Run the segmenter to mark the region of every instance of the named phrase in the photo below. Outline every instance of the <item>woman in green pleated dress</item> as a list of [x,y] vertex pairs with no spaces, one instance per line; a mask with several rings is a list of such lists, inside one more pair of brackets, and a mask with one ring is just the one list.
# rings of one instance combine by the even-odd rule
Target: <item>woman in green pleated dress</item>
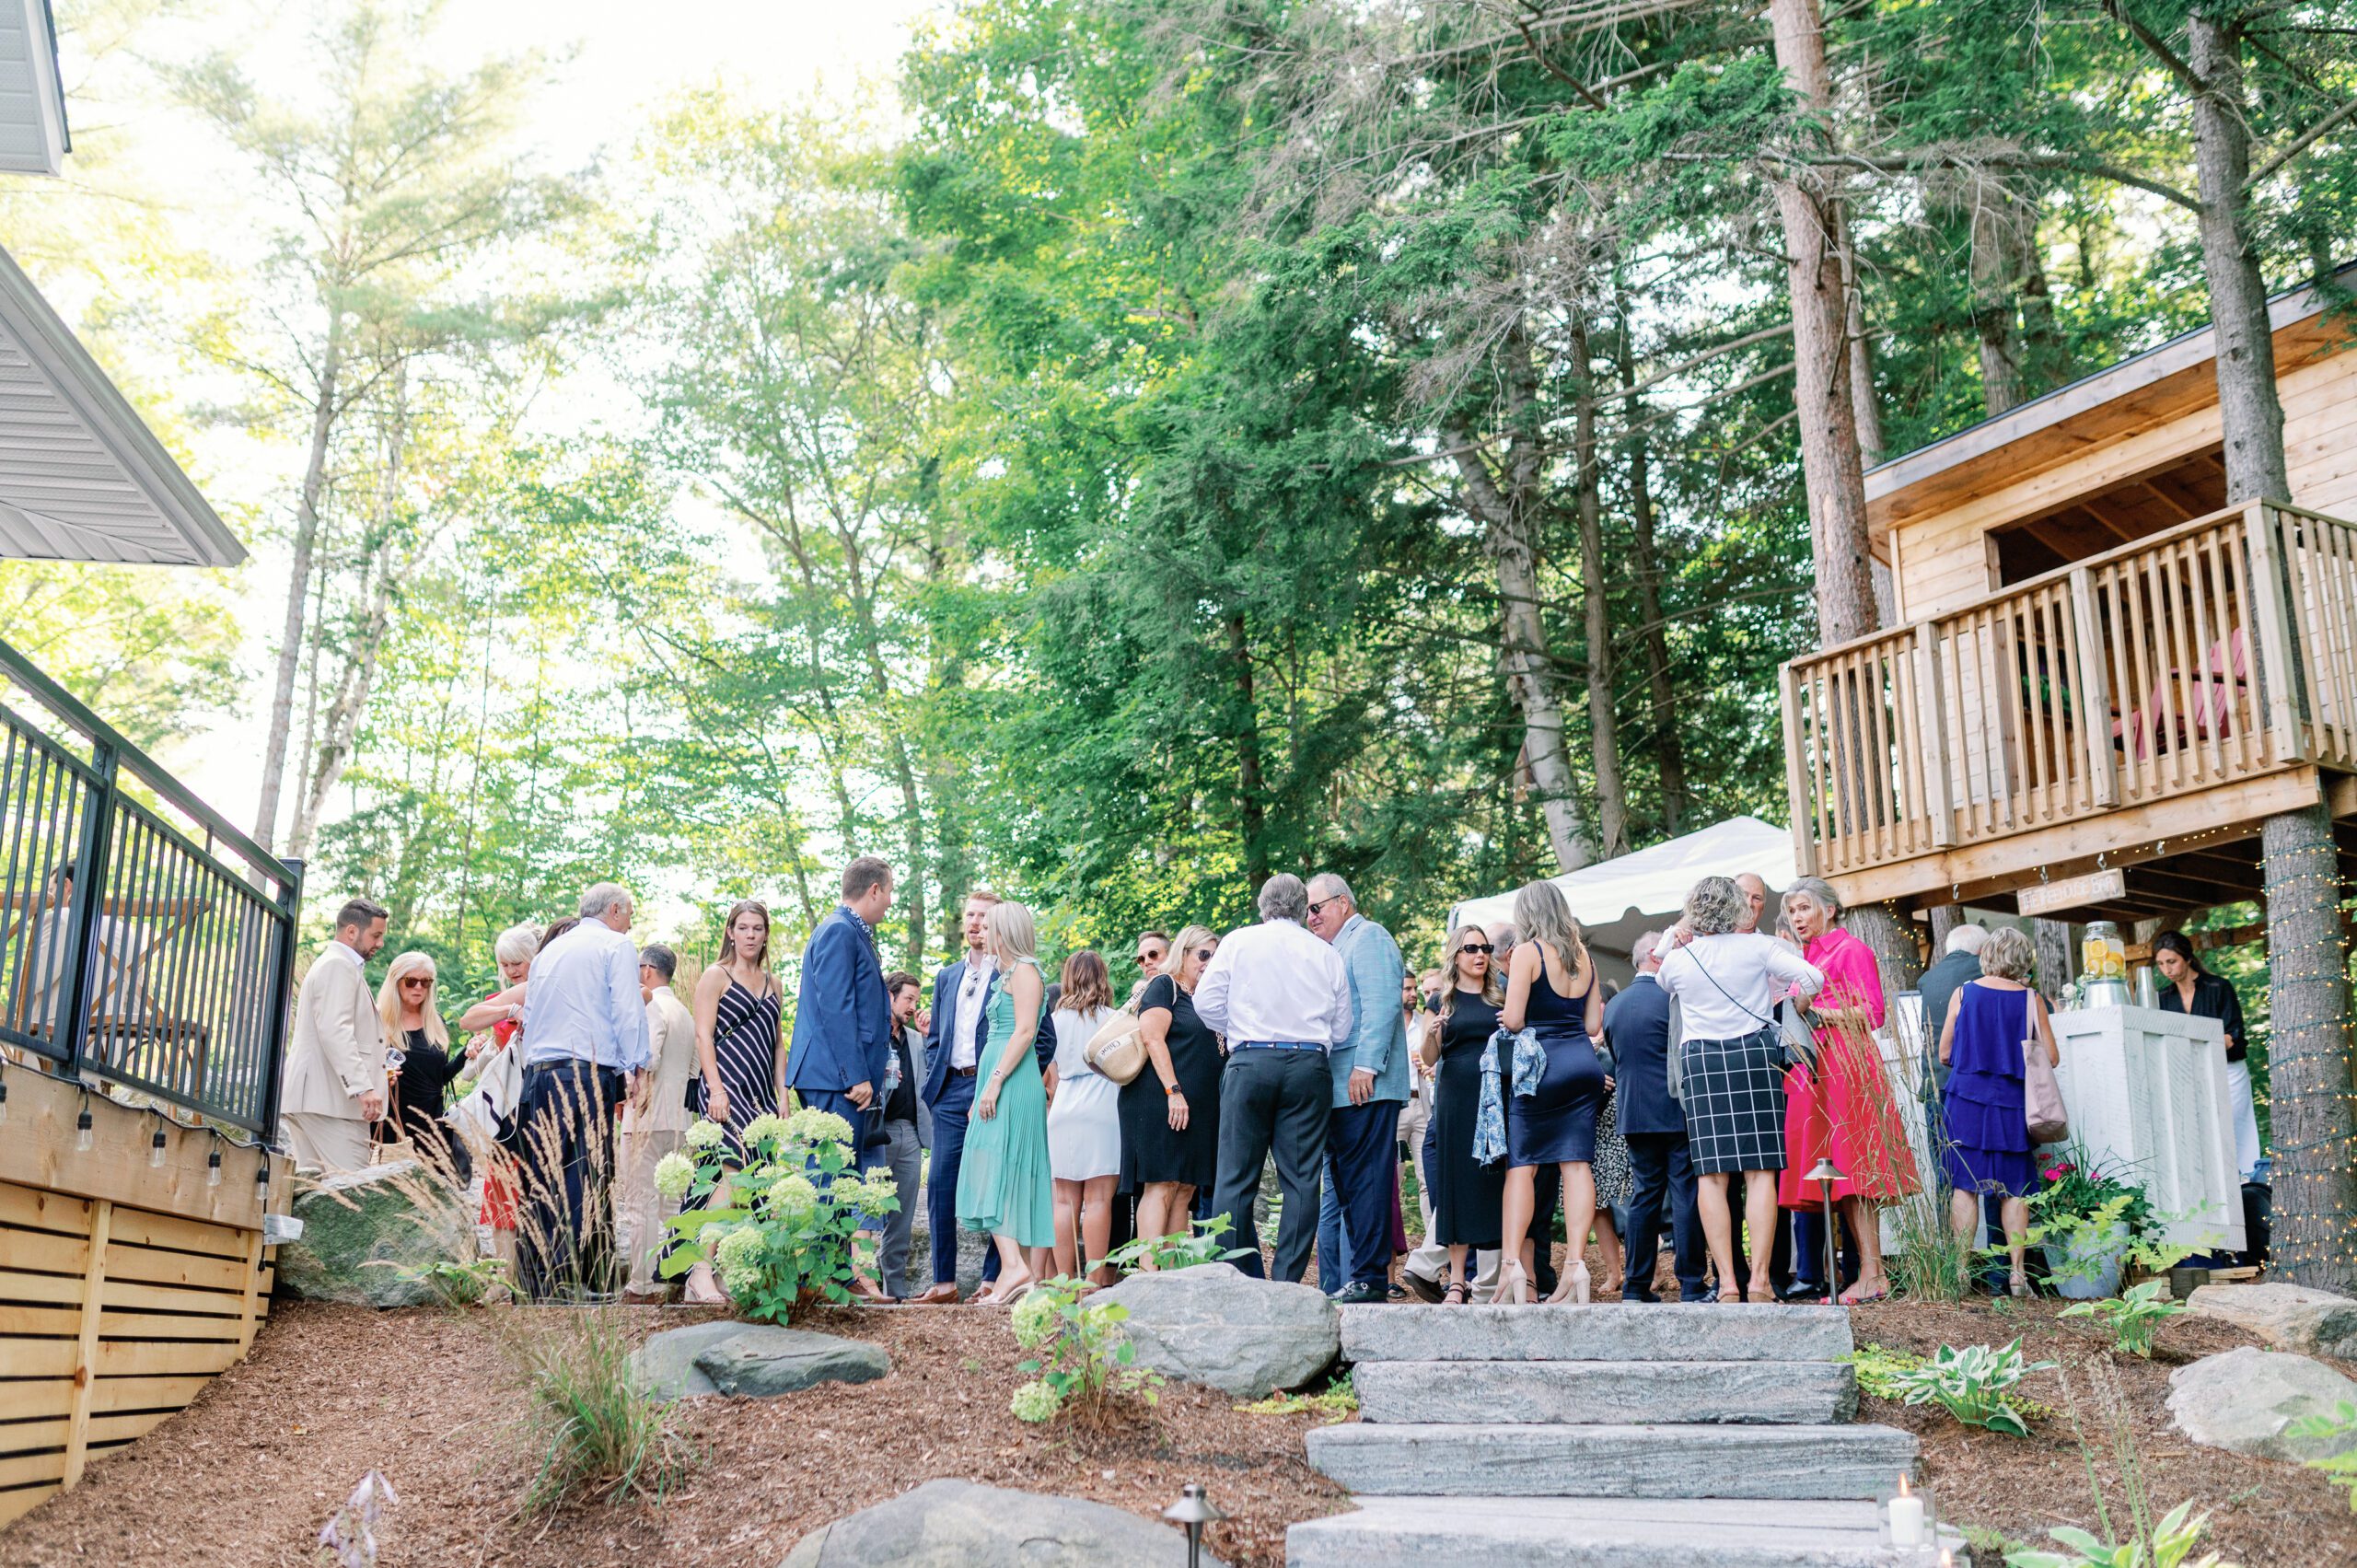
[[1010,1305],[1036,1282],[1028,1249],[1051,1248],[1054,1238],[1052,1179],[1047,1129],[1047,1095],[1034,1044],[1044,1009],[1045,982],[1035,958],[1036,939],[1032,912],[1021,903],[1003,902],[990,908],[984,932],[999,974],[987,1005],[988,1033],[980,1062],[986,1075],[978,1087],[957,1186],[956,1213],[961,1227],[992,1236],[999,1251],[1001,1273],[994,1286],[972,1298],[977,1306]]

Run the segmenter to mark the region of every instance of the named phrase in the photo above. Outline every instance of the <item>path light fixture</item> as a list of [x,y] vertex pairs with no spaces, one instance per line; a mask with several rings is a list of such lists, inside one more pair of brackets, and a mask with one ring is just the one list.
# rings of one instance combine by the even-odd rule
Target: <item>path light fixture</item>
[[1834,1184],[1844,1179],[1844,1173],[1836,1167],[1829,1156],[1820,1159],[1804,1179],[1819,1184],[1824,1213],[1826,1263],[1824,1305],[1835,1305],[1839,1295],[1840,1228],[1836,1218],[1832,1193]]
[[1187,1538],[1189,1568],[1200,1568],[1202,1533],[1207,1524],[1224,1519],[1227,1516],[1208,1501],[1204,1486],[1190,1481],[1183,1487],[1180,1499],[1164,1511],[1163,1516],[1181,1525]]

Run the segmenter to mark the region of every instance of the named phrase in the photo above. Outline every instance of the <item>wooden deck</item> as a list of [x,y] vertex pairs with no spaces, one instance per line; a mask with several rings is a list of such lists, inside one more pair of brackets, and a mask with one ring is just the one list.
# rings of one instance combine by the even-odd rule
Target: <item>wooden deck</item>
[[[75,1121],[86,1100],[78,1086],[7,1066],[9,1122],[0,1136],[0,1527],[80,1478],[88,1459],[134,1440],[190,1403],[212,1377],[243,1358],[268,1307],[273,1269],[263,1248],[256,1171],[261,1151],[226,1146],[206,1131],[167,1125],[164,1163],[150,1163],[156,1117],[91,1092],[93,1148],[77,1150]],[[286,1175],[284,1159],[273,1162],[273,1191],[283,1202]],[[220,1149],[222,1181],[208,1183],[208,1155]]]
[[[2077,870],[2149,863],[2171,853],[2254,835],[2265,816],[2318,799],[2327,773],[2357,772],[2357,526],[2297,506],[2256,503],[2208,515],[1940,614],[1794,660],[1782,672],[1790,805],[1801,868],[1834,880],[1850,900],[1942,901],[2002,892]],[[2189,877],[2179,897],[2147,878],[2148,901],[2189,906],[2217,901],[2217,881]]]

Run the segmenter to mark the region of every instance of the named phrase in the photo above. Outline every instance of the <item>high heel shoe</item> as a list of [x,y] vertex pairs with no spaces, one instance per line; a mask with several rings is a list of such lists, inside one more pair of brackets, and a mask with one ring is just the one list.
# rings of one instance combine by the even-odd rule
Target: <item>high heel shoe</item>
[[1527,1274],[1519,1263],[1509,1260],[1501,1260],[1496,1284],[1490,1298],[1490,1304],[1527,1304],[1532,1297]]
[[1556,1291],[1547,1299],[1549,1304],[1560,1304],[1568,1299],[1577,1304],[1585,1305],[1591,1302],[1592,1283],[1589,1271],[1585,1260],[1572,1262],[1563,1272]]

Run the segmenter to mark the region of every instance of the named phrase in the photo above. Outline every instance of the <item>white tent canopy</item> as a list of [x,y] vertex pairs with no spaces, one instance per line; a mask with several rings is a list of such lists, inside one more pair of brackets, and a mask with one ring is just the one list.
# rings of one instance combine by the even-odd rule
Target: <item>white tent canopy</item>
[[[1708,875],[1758,874],[1772,890],[1784,889],[1798,877],[1790,830],[1746,815],[1554,878],[1594,948],[1624,958],[1637,935],[1674,921],[1694,882]],[[1461,901],[1452,911],[1451,926],[1511,921],[1513,892]]]

